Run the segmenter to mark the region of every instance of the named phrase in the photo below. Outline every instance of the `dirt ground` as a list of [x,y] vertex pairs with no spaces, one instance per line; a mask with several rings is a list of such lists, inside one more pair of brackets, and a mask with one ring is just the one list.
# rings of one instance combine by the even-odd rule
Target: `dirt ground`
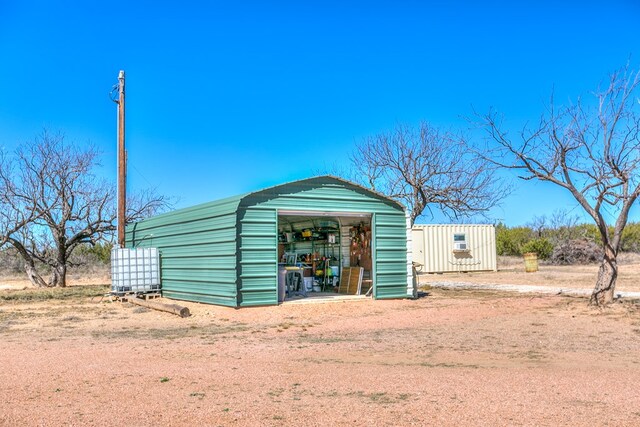
[[[480,272],[436,274],[421,274],[421,282],[427,284],[432,281],[456,281],[486,284],[507,284],[541,286],[547,286],[556,288],[579,289],[592,290],[596,281],[598,265],[594,264],[584,265],[559,266],[540,263],[538,272],[529,273],[525,272],[523,258],[509,257],[498,257],[498,272]],[[619,275],[616,285],[616,292],[640,292],[640,254],[622,254],[618,257]]]
[[[296,425],[405,426],[444,425],[627,426],[640,425],[640,300],[625,299],[604,310],[587,307],[587,298],[562,295],[520,294],[481,290],[428,289],[418,300],[364,300],[315,304],[295,304],[239,310],[184,302],[193,315],[186,319],[132,305],[100,298],[107,288],[83,285],[61,290],[0,290],[0,426],[83,426],[130,425],[285,426]],[[580,267],[572,279],[568,271],[544,268],[523,280],[576,283],[584,273]],[[522,274],[507,268],[499,273],[465,275],[473,279],[513,281]],[[620,273],[634,286],[632,267]]]

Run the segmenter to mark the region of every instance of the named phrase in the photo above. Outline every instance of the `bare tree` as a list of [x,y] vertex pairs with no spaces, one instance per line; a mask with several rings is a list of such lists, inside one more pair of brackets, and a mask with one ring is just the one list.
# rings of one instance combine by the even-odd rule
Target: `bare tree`
[[403,203],[408,209],[413,222],[427,210],[433,215],[433,208],[437,208],[450,218],[457,218],[461,216],[485,215],[488,210],[498,204],[508,191],[507,186],[499,186],[492,164],[474,154],[469,148],[466,140],[463,136],[443,131],[424,122],[417,129],[409,126],[398,125],[393,131],[376,135],[365,139],[356,146],[356,150],[350,158],[359,179],[363,184]]
[[553,244],[560,244],[565,243],[573,239],[583,238],[582,231],[578,227],[581,218],[577,215],[573,215],[568,211],[564,209],[556,209],[551,215],[549,222],[550,222],[550,228],[554,231],[553,236]]
[[[0,181],[11,185],[12,191],[5,198],[12,211],[24,204],[30,207],[33,213],[22,227],[8,234],[4,237],[19,253],[25,261],[25,269],[32,283],[37,286],[66,286],[66,275],[72,252],[81,244],[94,244],[114,232],[116,225],[115,190],[113,185],[95,176],[94,169],[98,164],[98,152],[92,147],[82,148],[73,144],[67,144],[61,134],[53,135],[45,130],[40,137],[18,149],[15,154],[14,167],[0,170]],[[156,196],[151,192],[131,198],[128,219],[135,220],[151,214],[166,204],[164,198]],[[46,282],[35,268],[38,262],[51,267],[51,278]],[[20,175],[10,172],[19,168]]]
[[[24,232],[38,216],[36,202],[39,195],[32,190],[28,192],[20,188],[15,182],[27,182],[31,174],[27,171],[16,167],[16,163],[3,151],[0,155],[0,248],[8,243],[15,244],[17,236]],[[25,260],[25,270],[32,281],[37,279],[32,276],[36,270],[33,258]],[[41,175],[43,171],[37,171],[35,175]],[[19,252],[22,256],[27,254]],[[18,251],[22,248],[18,245]]]
[[537,238],[544,238],[547,233],[549,228],[547,216],[543,215],[541,216],[534,216],[533,218],[527,225],[535,234]]
[[15,192],[13,182],[6,178],[15,173],[12,162],[8,161],[6,153],[0,152],[0,248],[6,244],[9,238],[29,223],[33,218],[35,214],[34,206],[25,200],[12,197]]
[[[521,173],[520,178],[527,180],[535,179],[553,183],[569,191],[582,208],[594,221],[601,235],[604,254],[590,302],[594,305],[604,305],[613,300],[616,281],[618,273],[617,258],[623,231],[627,223],[630,209],[640,194],[640,119],[638,97],[638,86],[640,82],[640,73],[632,71],[628,66],[611,74],[606,85],[594,93],[594,104],[581,98],[574,104],[558,107],[551,105],[535,127],[525,127],[516,140],[512,139],[504,129],[502,122],[493,111],[482,117],[491,141],[498,146],[498,152],[491,157],[495,163],[505,168],[514,169]],[[609,231],[606,216],[613,217],[613,231]]]

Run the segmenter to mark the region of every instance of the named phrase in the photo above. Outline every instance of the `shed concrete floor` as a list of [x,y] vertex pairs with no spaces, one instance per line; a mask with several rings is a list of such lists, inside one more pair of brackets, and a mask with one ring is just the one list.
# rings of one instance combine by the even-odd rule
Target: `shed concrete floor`
[[291,298],[287,298],[282,304],[306,304],[321,303],[336,302],[359,301],[363,301],[371,299],[371,298],[364,295],[346,295],[333,292],[308,292],[307,297],[299,296],[295,296]]

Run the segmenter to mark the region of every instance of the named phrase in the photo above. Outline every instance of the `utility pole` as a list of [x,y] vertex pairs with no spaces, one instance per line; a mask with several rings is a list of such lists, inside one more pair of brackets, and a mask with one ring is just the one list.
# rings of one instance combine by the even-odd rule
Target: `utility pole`
[[118,244],[120,248],[125,248],[125,228],[126,222],[125,218],[126,208],[126,161],[125,138],[125,71],[121,70],[118,77],[118,154],[118,209],[117,216]]

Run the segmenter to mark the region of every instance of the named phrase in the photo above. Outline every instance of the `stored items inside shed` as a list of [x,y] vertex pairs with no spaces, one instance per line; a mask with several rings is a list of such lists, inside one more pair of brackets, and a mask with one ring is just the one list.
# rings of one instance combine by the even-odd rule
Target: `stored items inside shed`
[[279,300],[301,296],[310,296],[328,292],[356,295],[365,295],[372,290],[372,249],[371,214],[333,214],[281,212],[278,216],[278,232]]

